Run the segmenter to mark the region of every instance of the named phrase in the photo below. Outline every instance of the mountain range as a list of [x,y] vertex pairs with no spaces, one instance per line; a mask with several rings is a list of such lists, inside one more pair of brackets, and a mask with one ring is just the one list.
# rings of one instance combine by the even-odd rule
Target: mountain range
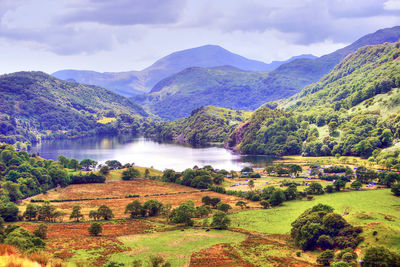
[[217,45],[207,45],[199,47],[175,52],[160,59],[150,66],[140,71],[114,72],[108,72],[102,73],[93,71],[81,70],[62,70],[51,74],[59,79],[68,80],[72,80],[81,83],[95,85],[109,89],[127,97],[139,94],[148,93],[158,82],[187,68],[192,67],[202,67],[207,68],[228,65],[240,69],[248,71],[267,71],[272,70],[285,63],[301,58],[316,58],[312,55],[303,55],[297,56],[285,61],[274,61],[269,64],[259,61],[249,59],[231,52]]
[[341,60],[361,47],[365,46],[397,41],[400,37],[400,27],[395,27],[380,30],[374,33],[366,35],[349,45],[330,54],[317,58],[299,58],[281,65],[277,69],[267,72],[249,72],[227,67],[221,68],[188,68],[157,83],[149,94],[133,97],[135,101],[141,104],[149,111],[164,119],[171,120],[188,116],[192,110],[203,106],[210,105],[243,110],[254,110],[266,102],[287,98],[297,93],[305,86],[317,81],[335,67]]

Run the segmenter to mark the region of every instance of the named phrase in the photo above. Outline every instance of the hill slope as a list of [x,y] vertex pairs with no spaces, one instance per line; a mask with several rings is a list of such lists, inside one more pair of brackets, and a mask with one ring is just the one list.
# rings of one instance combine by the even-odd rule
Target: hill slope
[[150,109],[154,113],[165,119],[174,119],[189,115],[192,109],[209,104],[229,108],[251,110],[258,108],[264,102],[286,98],[300,91],[304,86],[317,81],[328,72],[348,54],[367,44],[377,44],[396,41],[400,38],[400,26],[388,29],[384,29],[365,36],[348,46],[332,53],[315,59],[311,58],[300,58],[281,65],[276,69],[268,73],[251,73],[242,71],[214,69],[208,69],[190,68],[169,77],[156,84],[146,98],[142,96],[134,99]]
[[223,144],[224,141],[233,130],[241,123],[249,118],[252,112],[244,111],[240,111],[211,106],[206,106],[193,111],[189,117],[174,121],[166,122],[156,122],[146,129],[145,135],[154,138],[166,141],[174,141],[182,143],[188,143],[194,146],[214,144]]
[[267,108],[263,108],[256,111],[250,120],[232,134],[227,143],[228,147],[238,147],[242,152],[280,155],[293,153],[296,149],[298,153],[311,156],[338,155],[353,155],[365,157],[377,157],[381,150],[394,144],[400,136],[400,93],[399,89],[400,85],[400,42],[363,47],[343,60],[326,76],[317,83],[307,87],[295,97],[285,101],[281,105],[286,111],[279,110],[271,111]]
[[133,97],[134,101],[148,107],[150,111],[164,119],[172,120],[188,116],[194,110],[202,106],[211,105],[234,109],[255,109],[263,103],[264,95],[273,95],[278,92],[271,91],[263,87],[262,80],[268,74],[265,72],[247,72],[227,66],[215,68],[201,68],[197,67],[189,68],[161,81],[152,89],[152,93],[148,95],[144,95]]
[[60,135],[77,136],[100,130],[101,126],[96,121],[103,116],[115,116],[122,113],[133,115],[137,117],[147,116],[146,112],[139,106],[130,100],[105,89],[99,87],[82,85],[75,82],[68,82],[60,80],[41,72],[19,72],[0,76],[0,104],[1,138],[10,143],[17,141],[35,141],[39,138],[51,135],[55,137]]
[[81,83],[97,85],[114,91],[125,96],[132,96],[141,93],[150,91],[154,85],[163,79],[190,67],[202,67],[206,68],[227,65],[244,70],[253,71],[263,71],[272,70],[283,64],[298,58],[315,58],[311,55],[301,55],[290,59],[286,61],[274,61],[269,64],[259,61],[248,59],[244,57],[230,52],[222,47],[214,45],[206,45],[200,47],[179,51],[162,58],[142,71],[110,72],[101,73],[93,71],[77,70],[63,70],[55,72],[51,75],[64,80],[73,80]]

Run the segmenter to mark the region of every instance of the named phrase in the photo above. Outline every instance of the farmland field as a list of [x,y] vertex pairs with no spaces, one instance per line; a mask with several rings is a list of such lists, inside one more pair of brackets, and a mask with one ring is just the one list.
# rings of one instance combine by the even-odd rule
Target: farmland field
[[230,217],[232,221],[232,227],[236,227],[268,234],[285,234],[290,232],[291,224],[303,211],[319,203],[326,204],[332,206],[338,213],[343,214],[345,208],[349,208],[349,214],[343,216],[347,221],[355,225],[364,226],[369,230],[365,232],[370,232],[375,228],[380,228],[389,234],[383,241],[391,244],[394,249],[400,250],[400,203],[399,198],[392,195],[388,189],[344,192],[315,196],[315,200],[311,201],[304,200],[300,201],[289,201],[276,208],[261,210],[252,210],[231,214]]

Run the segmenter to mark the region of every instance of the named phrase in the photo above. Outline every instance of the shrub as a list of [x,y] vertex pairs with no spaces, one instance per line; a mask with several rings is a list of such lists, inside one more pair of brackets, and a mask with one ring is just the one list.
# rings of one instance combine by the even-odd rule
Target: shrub
[[40,224],[36,230],[34,230],[33,234],[37,237],[38,237],[42,239],[46,239],[47,237],[47,229],[48,229],[47,225],[43,224]]
[[226,213],[225,213],[221,211],[217,211],[213,216],[211,226],[216,228],[217,229],[227,229],[229,226],[231,222]]
[[384,247],[371,247],[366,249],[365,254],[363,261],[363,266],[399,266],[400,264],[400,255],[390,251],[390,250]]
[[228,212],[229,209],[233,209],[232,208],[229,204],[220,202],[220,203],[217,204],[217,209],[224,212]]
[[92,223],[88,230],[90,235],[93,236],[97,236],[101,234],[102,232],[102,227],[100,223]]
[[324,250],[317,258],[317,263],[318,263],[324,266],[329,266],[331,262],[332,262],[334,257],[334,253],[333,250]]
[[400,196],[400,183],[396,183],[398,184],[393,184],[391,187],[391,192],[396,196]]
[[127,170],[123,171],[122,174],[122,180],[133,180],[133,179],[138,177],[140,176],[140,172],[135,168],[131,167],[128,167]]
[[264,207],[262,208],[266,209],[270,208],[270,204],[269,201],[264,200],[259,203]]

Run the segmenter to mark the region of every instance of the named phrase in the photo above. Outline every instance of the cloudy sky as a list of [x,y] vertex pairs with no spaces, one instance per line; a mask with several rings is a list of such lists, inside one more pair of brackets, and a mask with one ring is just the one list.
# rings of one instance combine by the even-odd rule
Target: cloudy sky
[[400,25],[400,0],[0,0],[0,73],[8,73],[21,70],[40,70],[49,73],[62,69],[86,69],[100,71],[140,70],[148,66],[158,59],[174,51],[210,44],[216,44],[241,55],[266,62],[286,59],[295,55],[310,53],[318,56],[331,52],[352,42],[364,35],[382,28]]

